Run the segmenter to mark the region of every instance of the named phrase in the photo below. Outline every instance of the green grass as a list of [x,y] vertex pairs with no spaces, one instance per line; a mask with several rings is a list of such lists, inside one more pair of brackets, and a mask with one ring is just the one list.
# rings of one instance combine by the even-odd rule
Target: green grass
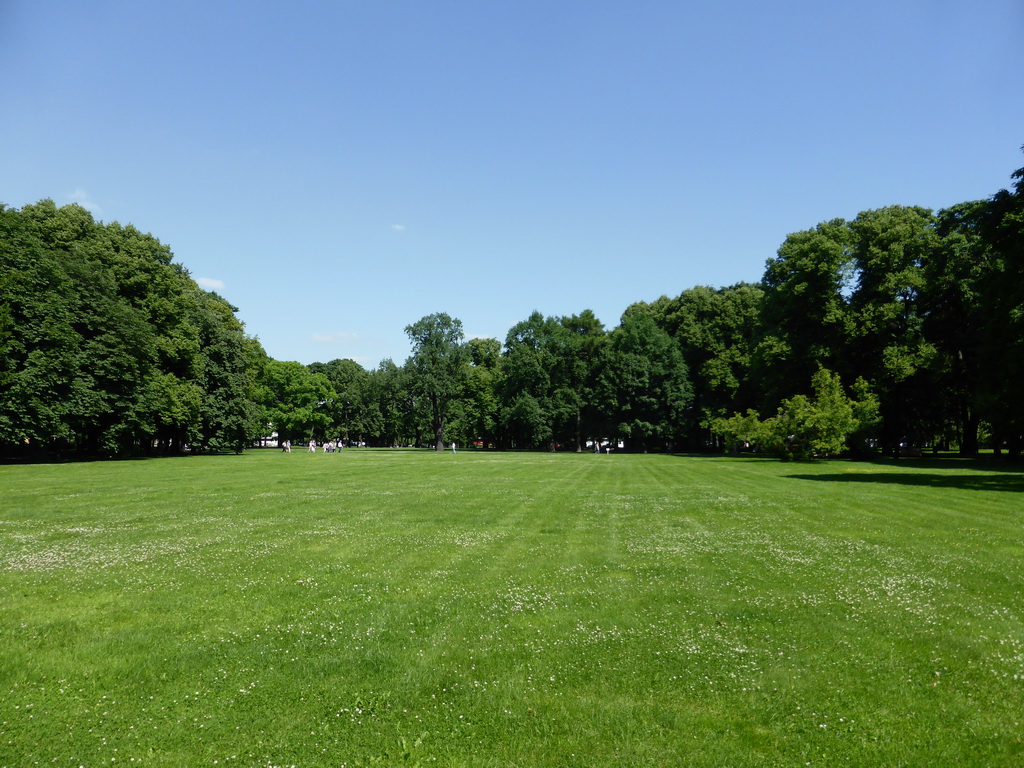
[[341,455],[265,452],[234,456],[40,466],[0,466],[0,766],[355,766],[386,765],[497,766],[1024,765],[1024,476],[995,465],[960,461],[790,464],[743,458],[346,450]]

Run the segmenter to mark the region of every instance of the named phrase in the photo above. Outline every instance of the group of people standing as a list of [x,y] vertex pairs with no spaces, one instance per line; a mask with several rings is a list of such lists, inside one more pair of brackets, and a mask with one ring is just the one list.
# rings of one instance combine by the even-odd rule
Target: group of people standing
[[[342,450],[344,446],[340,439],[336,441],[329,441],[322,444],[323,452],[328,453],[336,452]],[[291,453],[292,444],[290,440],[280,442],[280,446],[283,452]],[[317,445],[315,440],[310,440],[308,444],[308,452],[315,453],[317,449]]]

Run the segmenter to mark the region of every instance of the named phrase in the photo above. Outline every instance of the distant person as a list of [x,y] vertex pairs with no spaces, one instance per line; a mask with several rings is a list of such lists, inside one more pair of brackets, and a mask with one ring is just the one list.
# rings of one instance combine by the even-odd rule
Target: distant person
[[316,445],[314,440],[310,440],[308,444],[308,452],[310,452],[315,453],[316,449]]
[[456,453],[456,444],[453,440],[451,443],[451,451],[454,456]]

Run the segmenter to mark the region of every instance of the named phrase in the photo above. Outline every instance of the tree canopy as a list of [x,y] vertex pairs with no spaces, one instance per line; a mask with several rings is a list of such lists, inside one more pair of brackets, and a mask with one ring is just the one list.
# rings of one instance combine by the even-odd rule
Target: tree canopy
[[129,226],[97,223],[87,211],[76,204],[59,208],[48,199],[18,210],[0,206],[0,361],[0,445],[7,454],[63,453],[73,451],[99,455],[124,455],[146,450],[181,450],[186,444],[197,450],[241,450],[262,432],[262,418],[252,396],[255,367],[262,353],[257,341],[247,337],[233,307],[220,297],[201,289],[158,240]]
[[4,456],[121,455],[188,450],[241,450],[260,438],[442,447],[451,441],[479,446],[576,451],[603,444],[634,450],[729,450],[748,444],[791,457],[884,451],[893,456],[941,447],[972,455],[984,446],[1018,456],[1024,446],[1024,403],[1016,393],[1024,371],[1024,167],[1011,175],[1012,185],[986,200],[967,201],[936,212],[911,205],[865,210],[851,220],[835,218],[786,236],[757,283],[695,287],[627,307],[616,327],[607,330],[588,308],[574,315],[545,316],[535,310],[500,339],[465,339],[461,320],[440,311],[405,326],[412,350],[403,365],[387,359],[371,371],[348,359],[305,365],[270,359],[223,297],[200,288],[161,241],[130,226],[98,222],[83,207],[44,200],[17,210],[0,205],[0,451]]

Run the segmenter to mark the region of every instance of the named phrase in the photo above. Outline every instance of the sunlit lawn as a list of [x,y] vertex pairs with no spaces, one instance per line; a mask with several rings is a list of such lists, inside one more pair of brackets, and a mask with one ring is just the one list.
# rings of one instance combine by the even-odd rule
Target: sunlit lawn
[[234,456],[40,466],[0,466],[0,766],[353,766],[405,764],[467,766],[1022,765],[1024,754],[1024,477],[1003,467],[960,462],[786,464],[757,458],[392,451],[349,450],[337,455],[260,451]]

